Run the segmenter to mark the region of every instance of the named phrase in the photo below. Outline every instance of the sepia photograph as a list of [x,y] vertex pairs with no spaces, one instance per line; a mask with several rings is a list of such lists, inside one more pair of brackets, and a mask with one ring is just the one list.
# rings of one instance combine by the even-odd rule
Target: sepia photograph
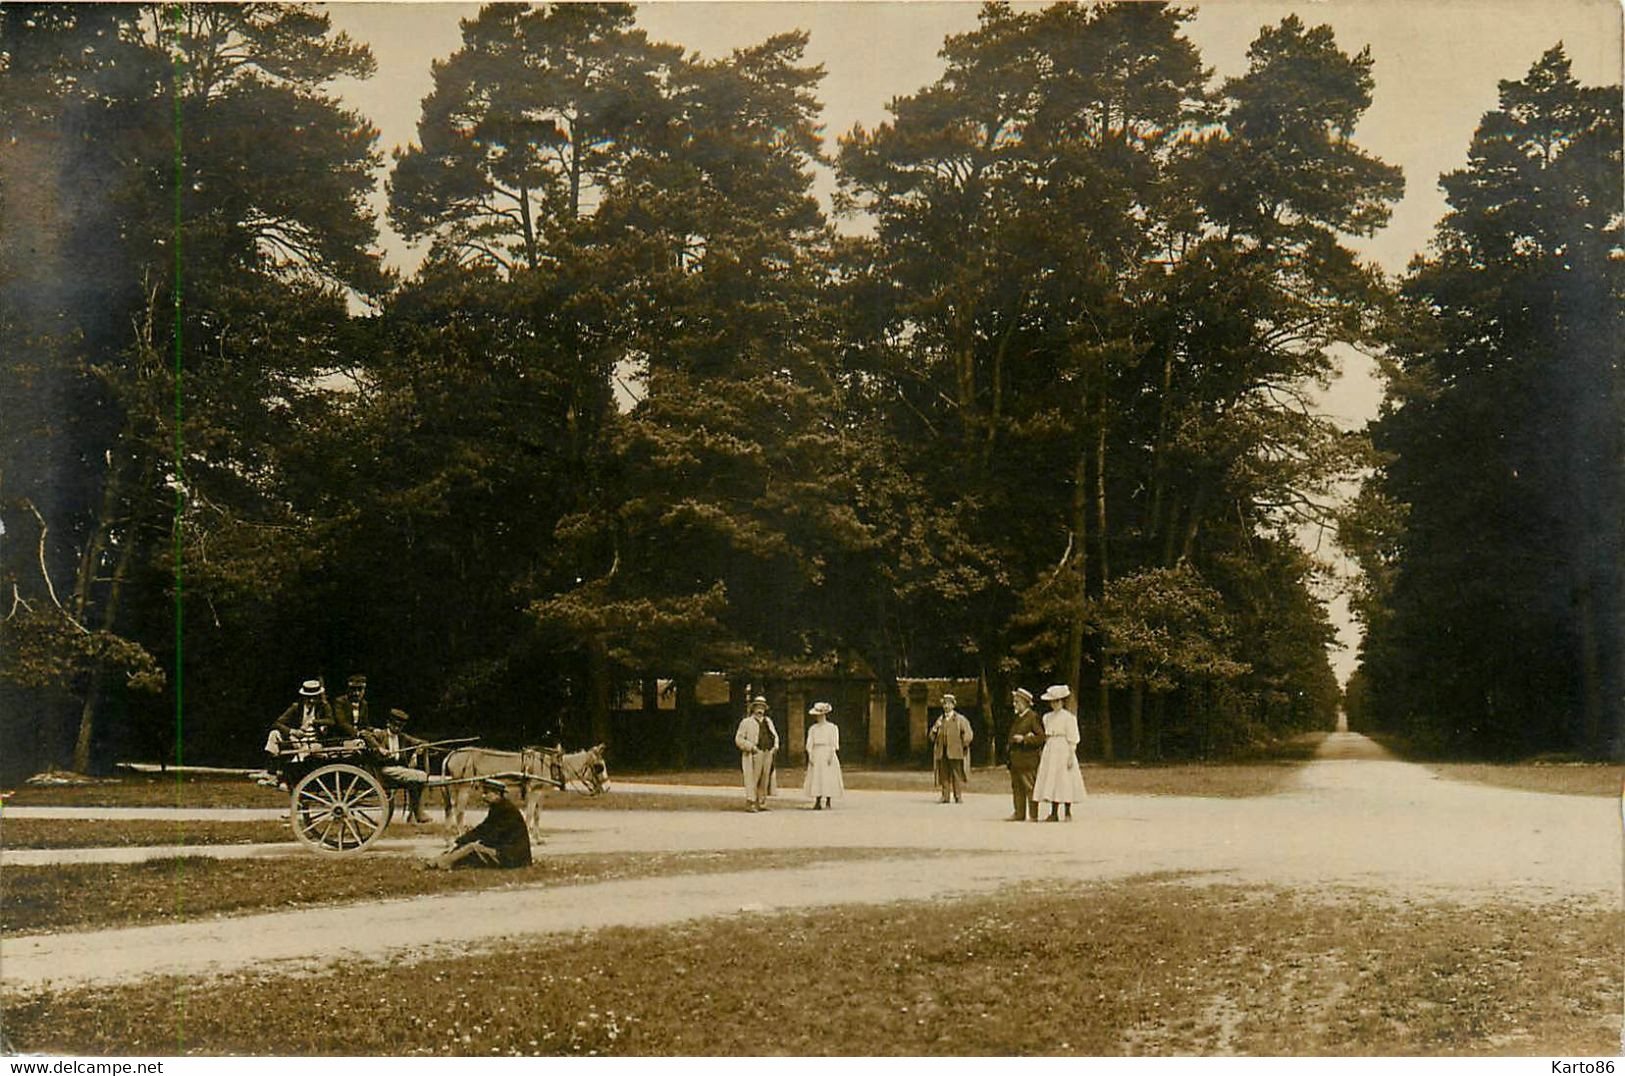
[[250,1066],[249,1058],[1062,1057],[1144,1067],[1146,1058],[1544,1058],[1601,1074],[1625,1049],[1625,175],[1622,151],[1622,10],[1617,0],[656,0],[652,2],[34,3],[0,1],[0,1054],[24,1058]]

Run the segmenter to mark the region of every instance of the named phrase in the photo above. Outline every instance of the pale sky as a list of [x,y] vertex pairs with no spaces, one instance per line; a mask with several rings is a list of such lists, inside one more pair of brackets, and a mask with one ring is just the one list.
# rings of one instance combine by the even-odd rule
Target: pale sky
[[[1295,12],[1309,25],[1330,24],[1346,52],[1370,46],[1374,58],[1375,100],[1355,136],[1366,149],[1404,169],[1408,189],[1387,230],[1352,245],[1390,273],[1399,273],[1424,246],[1445,207],[1437,176],[1464,163],[1469,140],[1482,115],[1496,106],[1498,80],[1521,78],[1543,51],[1562,40],[1582,84],[1613,84],[1621,81],[1621,8],[1613,0],[1226,0],[1192,6],[1199,14],[1185,29],[1218,79],[1243,72],[1247,47],[1261,28]],[[886,102],[933,82],[943,69],[937,54],[945,36],[975,27],[978,0],[825,0],[818,2],[663,0],[638,7],[638,22],[652,36],[713,58],[792,28],[810,32],[807,60],[827,70],[820,90],[828,148],[855,123],[873,126],[887,119]],[[430,91],[430,63],[460,47],[459,19],[476,13],[477,4],[383,3],[328,4],[334,25],[373,48],[379,71],[368,82],[342,81],[337,92],[378,127],[385,151],[415,140],[420,101]],[[1382,394],[1369,359],[1349,352],[1341,376],[1324,398],[1325,411],[1351,427],[1375,415]],[[1340,680],[1355,666],[1358,632],[1341,597],[1330,603],[1344,648],[1332,655]],[[421,256],[389,232],[385,222],[384,249],[391,264],[409,271]]]

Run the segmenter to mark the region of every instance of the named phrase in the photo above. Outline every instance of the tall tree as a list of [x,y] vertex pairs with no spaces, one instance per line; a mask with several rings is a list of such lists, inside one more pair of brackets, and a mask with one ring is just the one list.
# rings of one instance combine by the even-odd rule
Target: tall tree
[[[13,128],[5,178],[4,272],[43,281],[92,281],[94,296],[76,288],[9,290],[7,375],[23,378],[23,397],[41,401],[38,414],[70,417],[46,429],[45,452],[6,470],[8,532],[38,485],[75,492],[39,515],[52,536],[44,555],[52,574],[74,578],[74,617],[81,628],[126,636],[160,657],[172,657],[176,643],[169,588],[174,528],[180,526],[191,562],[211,556],[210,538],[240,526],[284,523],[278,452],[321,400],[314,378],[336,364],[332,331],[344,322],[344,293],[374,295],[388,284],[370,247],[376,232],[365,203],[376,162],[371,127],[328,97],[324,87],[339,75],[366,75],[373,63],[366,49],[329,30],[326,16],[296,5],[6,8],[4,43],[8,99],[27,103],[8,112],[8,124],[32,125],[26,140]],[[85,667],[56,685],[80,701],[74,765],[89,766],[102,700],[117,694],[116,664]],[[27,254],[31,214],[68,239]],[[80,194],[82,206],[42,195],[43,180]],[[75,256],[88,240],[106,255],[82,271]],[[15,146],[50,144],[53,131],[63,152],[39,155]],[[68,394],[39,396],[50,384],[73,386]],[[81,169],[93,162],[101,167],[94,182]],[[54,473],[37,466],[67,460]],[[27,577],[8,562],[14,581]]]
[[623,672],[658,670],[684,678],[714,667],[762,673],[825,666],[838,647],[827,618],[829,563],[863,535],[845,504],[838,417],[833,407],[821,275],[826,226],[811,192],[811,165],[817,158],[815,87],[823,72],[802,64],[806,35],[786,33],[718,60],[686,63],[672,78],[681,136],[629,165],[583,232],[583,241],[613,272],[625,356],[636,372],[642,398],[616,425],[611,480],[562,528],[574,551],[573,571],[534,605],[541,622],[582,639],[590,665],[612,663]]
[[[893,122],[842,141],[842,182],[847,198],[877,215],[877,238],[854,254],[852,375],[964,548],[921,558],[953,601],[949,620],[977,625],[956,659],[996,667],[1003,653],[1076,683],[1091,656],[1101,752],[1113,753],[1112,684],[1128,686],[1130,722],[1138,727],[1145,685],[1162,685],[1151,650],[1113,646],[1111,638],[1149,638],[1156,625],[1125,621],[1137,611],[1160,618],[1157,602],[1107,600],[1112,593],[1173,593],[1217,603],[1199,622],[1247,621],[1256,602],[1226,557],[1272,561],[1302,517],[1325,515],[1333,480],[1361,458],[1360,444],[1311,411],[1306,390],[1331,371],[1330,344],[1369,335],[1381,280],[1343,245],[1342,236],[1378,228],[1400,189],[1398,172],[1357,148],[1351,130],[1371,100],[1370,57],[1339,52],[1328,30],[1289,19],[1260,33],[1246,73],[1208,94],[1199,55],[1179,30],[1187,15],[1161,4],[1065,5],[1027,14],[990,3],[978,30],[947,42],[948,73],[936,85],[893,104]],[[1275,651],[1280,661],[1214,663],[1249,699],[1283,676],[1324,702],[1325,658]],[[1301,592],[1311,575],[1300,567],[1271,577]]]
[[1470,145],[1467,166],[1442,178],[1450,209],[1437,228],[1431,255],[1415,265],[1405,285],[1406,306],[1396,331],[1387,400],[1372,432],[1388,459],[1369,485],[1347,529],[1367,568],[1365,671],[1368,716],[1379,725],[1466,749],[1507,753],[1559,750],[1607,751],[1620,737],[1622,682],[1622,528],[1625,517],[1625,392],[1621,379],[1621,112],[1619,87],[1582,87],[1560,45],[1543,54],[1522,80],[1501,82],[1499,108],[1485,115]]
[[433,238],[431,258],[538,269],[550,242],[584,214],[584,196],[601,194],[648,138],[662,136],[671,118],[665,81],[682,56],[677,47],[652,43],[634,25],[634,8],[626,3],[562,3],[537,5],[490,4],[462,23],[463,47],[433,68],[434,88],[424,100],[418,143],[398,153],[390,184],[390,217],[406,239]]

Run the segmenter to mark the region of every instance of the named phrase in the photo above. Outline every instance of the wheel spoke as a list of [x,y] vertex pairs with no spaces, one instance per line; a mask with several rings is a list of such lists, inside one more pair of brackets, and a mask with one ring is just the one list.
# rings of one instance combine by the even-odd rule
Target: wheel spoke
[[361,834],[358,827],[353,822],[351,816],[346,816],[343,820],[345,830],[349,833],[354,836],[356,847],[366,842],[365,839]]
[[350,817],[365,823],[369,835],[381,828],[382,824],[379,818],[373,812],[377,809],[364,807],[356,809]]
[[335,847],[342,848],[342,831],[340,835],[341,840],[336,846],[331,839],[331,835],[335,826],[339,820],[329,816],[326,820],[321,833],[318,839],[319,843],[327,847]]

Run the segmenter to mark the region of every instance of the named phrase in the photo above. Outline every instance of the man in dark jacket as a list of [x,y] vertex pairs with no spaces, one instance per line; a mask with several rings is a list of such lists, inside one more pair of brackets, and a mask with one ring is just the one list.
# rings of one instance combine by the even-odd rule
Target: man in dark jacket
[[488,812],[485,820],[456,838],[451,848],[425,866],[440,869],[451,869],[460,863],[471,866],[513,868],[531,864],[530,838],[522,813],[505,795],[506,787],[502,781],[487,777],[479,786],[486,799]]
[[1014,812],[1009,821],[1038,821],[1038,805],[1032,798],[1039,761],[1046,740],[1041,718],[1032,706],[1033,696],[1025,688],[1018,688],[1013,693],[1012,701],[1015,715],[1008,738],[1008,765],[1011,777]]
[[347,683],[348,691],[333,702],[334,721],[341,729],[347,725],[350,729],[358,731],[372,727],[366,697],[366,678],[362,673],[349,676]]

